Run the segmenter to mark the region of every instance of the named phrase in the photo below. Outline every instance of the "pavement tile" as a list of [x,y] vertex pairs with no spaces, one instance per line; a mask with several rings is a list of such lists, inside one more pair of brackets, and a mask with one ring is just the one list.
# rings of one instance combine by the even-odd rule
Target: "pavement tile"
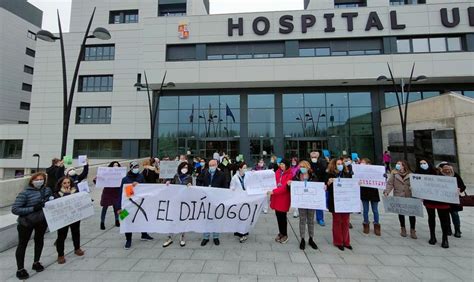
[[241,261],[240,264],[239,270],[239,274],[243,274],[264,275],[276,275],[275,264],[271,262],[253,262]]
[[193,260],[172,260],[170,264],[166,270],[166,272],[173,272],[184,273],[188,272],[195,273],[199,273],[202,271],[205,261]]
[[331,265],[331,268],[332,266],[334,272],[338,278],[359,279],[375,279],[377,278],[371,271],[367,266],[359,265]]
[[437,280],[452,281],[458,281],[462,280],[455,275],[446,270],[441,268],[425,267],[408,267],[408,271],[409,270],[417,277],[422,280],[429,281]]
[[209,282],[218,281],[218,274],[212,274],[194,273],[182,273],[178,281],[181,282]]
[[289,263],[276,263],[276,267],[278,275],[289,276],[309,276],[311,277],[316,275],[310,265],[306,264]]
[[209,273],[228,274],[238,274],[239,272],[239,262],[233,261],[211,260],[207,260],[204,265],[202,272],[205,273]]
[[131,269],[130,271],[134,271],[155,272],[164,272],[169,265],[171,261],[170,260],[150,259],[140,259]]
[[98,270],[119,271],[128,271],[139,261],[138,259],[120,258],[109,258],[106,262],[97,267]]
[[257,282],[258,280],[257,276],[255,275],[236,275],[224,274],[220,274],[218,278],[218,282]]

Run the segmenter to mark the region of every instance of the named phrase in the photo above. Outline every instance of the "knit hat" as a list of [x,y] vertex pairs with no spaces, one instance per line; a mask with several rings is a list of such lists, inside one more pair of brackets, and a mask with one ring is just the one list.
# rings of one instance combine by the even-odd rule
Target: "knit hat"
[[436,166],[438,168],[442,168],[447,165],[451,165],[447,162],[445,161],[443,161]]
[[134,161],[133,161],[131,162],[130,163],[129,168],[132,169],[135,167],[139,167],[139,166],[138,162]]

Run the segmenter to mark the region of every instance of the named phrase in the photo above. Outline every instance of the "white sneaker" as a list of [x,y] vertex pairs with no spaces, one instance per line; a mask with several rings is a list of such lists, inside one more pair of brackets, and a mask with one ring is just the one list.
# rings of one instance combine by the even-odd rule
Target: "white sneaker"
[[242,236],[239,240],[240,243],[244,243],[248,238],[247,236]]
[[268,213],[268,209],[263,209],[263,213],[266,214]]
[[299,216],[298,210],[295,210],[293,214],[293,216],[294,218],[298,218]]
[[165,248],[169,246],[173,243],[173,241],[171,237],[170,237],[163,243],[163,247]]
[[184,239],[183,238],[180,242],[180,246],[183,247],[187,244],[186,243]]

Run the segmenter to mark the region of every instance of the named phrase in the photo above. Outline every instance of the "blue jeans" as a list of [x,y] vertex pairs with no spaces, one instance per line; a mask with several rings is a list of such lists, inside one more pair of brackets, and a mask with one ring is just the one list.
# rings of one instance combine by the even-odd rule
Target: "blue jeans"
[[317,222],[322,221],[324,221],[324,211],[322,210],[316,210],[316,220]]
[[379,217],[378,206],[378,202],[374,201],[362,201],[363,207],[363,215],[364,223],[367,224],[369,223],[369,214],[368,216],[369,210],[369,202],[371,206],[374,218],[374,223],[377,224],[379,223]]
[[[210,233],[206,232],[207,233],[203,233],[203,239],[205,239],[209,240],[210,238]],[[221,233],[212,233],[213,240],[214,239],[218,239],[220,234]]]
[[451,210],[450,212],[452,220],[453,225],[456,227],[456,226],[460,226],[461,225],[460,220],[459,214],[458,211],[455,211]]

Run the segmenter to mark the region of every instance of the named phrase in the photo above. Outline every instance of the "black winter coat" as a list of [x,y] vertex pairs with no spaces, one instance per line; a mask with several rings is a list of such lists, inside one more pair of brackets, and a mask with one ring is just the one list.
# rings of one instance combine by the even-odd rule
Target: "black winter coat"
[[214,176],[211,181],[211,175],[208,170],[204,170],[198,177],[196,181],[197,186],[211,187],[218,188],[229,188],[229,183],[227,183],[225,175],[223,172],[217,169],[215,172]]

